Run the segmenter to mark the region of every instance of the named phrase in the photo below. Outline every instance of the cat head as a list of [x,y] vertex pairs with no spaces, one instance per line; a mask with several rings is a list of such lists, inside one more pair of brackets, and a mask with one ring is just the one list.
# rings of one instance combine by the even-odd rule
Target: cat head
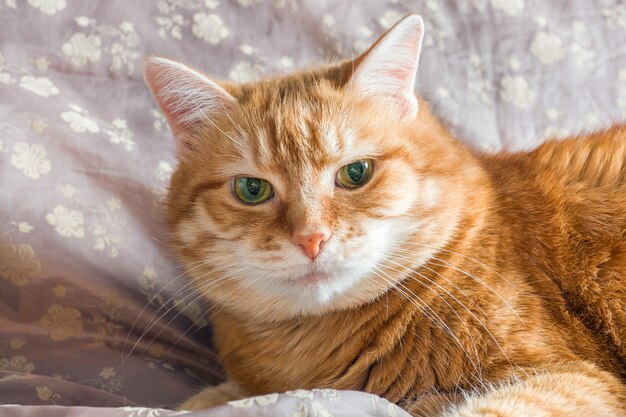
[[179,164],[172,178],[168,199],[168,215],[173,245],[200,294],[232,311],[262,319],[274,320],[353,307],[371,301],[401,281],[408,271],[421,265],[450,238],[456,228],[463,205],[466,150],[453,139],[413,93],[424,29],[421,17],[409,15],[395,25],[368,50],[355,60],[246,84],[220,82],[182,64],[161,58],[151,58],[145,65],[145,79],[169,123],[176,141]]

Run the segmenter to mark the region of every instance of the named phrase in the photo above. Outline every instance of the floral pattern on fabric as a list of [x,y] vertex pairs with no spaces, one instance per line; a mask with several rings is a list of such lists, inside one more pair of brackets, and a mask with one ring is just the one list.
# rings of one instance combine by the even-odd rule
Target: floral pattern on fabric
[[[619,0],[548,2],[529,0],[363,0],[356,8],[352,2],[321,2],[313,0],[156,0],[148,3],[118,0],[0,0],[0,227],[0,402],[51,406],[85,404],[95,407],[81,409],[85,416],[157,417],[187,414],[166,410],[207,385],[219,383],[224,377],[212,347],[209,307],[187,290],[185,275],[168,250],[163,207],[169,179],[176,166],[171,132],[142,81],[142,59],[153,54],[180,59],[222,80],[247,82],[336,59],[348,59],[366,50],[379,34],[409,12],[419,12],[427,25],[416,87],[459,138],[477,150],[529,149],[545,141],[626,118],[626,6]],[[398,407],[370,394],[329,390],[297,390],[245,399],[192,416],[335,417],[351,413],[366,416],[407,416]],[[22,412],[47,416],[46,409]],[[10,409],[20,416],[21,407]]]

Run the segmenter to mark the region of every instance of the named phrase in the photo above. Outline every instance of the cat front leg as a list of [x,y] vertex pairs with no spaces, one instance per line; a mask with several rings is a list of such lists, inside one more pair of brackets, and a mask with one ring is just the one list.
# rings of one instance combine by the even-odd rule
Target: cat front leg
[[[468,395],[461,402],[451,401],[455,405],[450,405],[431,415],[445,417],[537,417],[541,416],[576,417],[609,417],[626,416],[626,390],[623,384],[610,374],[587,364],[550,372],[536,371],[528,377],[521,378],[497,385],[481,394]],[[426,411],[419,402],[405,408],[414,416],[424,416]],[[442,398],[441,406],[447,401]]]
[[227,402],[240,399],[247,396],[243,390],[234,382],[228,381],[217,386],[208,387],[186,400],[177,409],[182,410],[193,411],[206,409],[226,404]]

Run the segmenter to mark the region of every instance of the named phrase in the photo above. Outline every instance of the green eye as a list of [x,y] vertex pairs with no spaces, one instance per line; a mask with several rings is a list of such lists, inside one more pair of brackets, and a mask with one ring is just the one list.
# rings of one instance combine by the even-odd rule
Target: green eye
[[269,199],[273,196],[273,191],[271,185],[266,181],[262,179],[246,177],[237,177],[234,181],[234,191],[238,198],[245,203],[250,204],[259,204]]
[[338,185],[344,188],[351,189],[359,188],[367,183],[371,178],[373,171],[373,161],[369,159],[365,160],[360,160],[344,166],[338,171],[336,180]]

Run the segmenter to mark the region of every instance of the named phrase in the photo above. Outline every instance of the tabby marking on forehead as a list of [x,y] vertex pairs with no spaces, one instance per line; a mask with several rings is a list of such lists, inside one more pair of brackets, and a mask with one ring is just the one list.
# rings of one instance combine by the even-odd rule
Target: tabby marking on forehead
[[345,144],[341,143],[338,132],[337,126],[324,118],[320,122],[319,126],[320,136],[328,153],[332,155],[336,155],[340,153],[346,146]]

